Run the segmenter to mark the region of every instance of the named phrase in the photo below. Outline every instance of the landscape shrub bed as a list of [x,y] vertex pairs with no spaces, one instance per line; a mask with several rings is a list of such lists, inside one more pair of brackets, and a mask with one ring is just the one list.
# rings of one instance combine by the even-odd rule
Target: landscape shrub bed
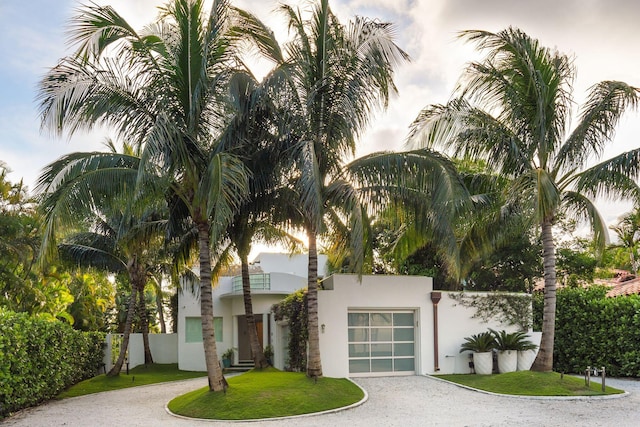
[[[554,354],[554,370],[558,372],[584,373],[587,366],[600,368],[605,366],[608,376],[617,376],[640,377],[640,295],[634,295],[611,298],[604,297],[608,289],[598,286],[587,288],[560,288],[557,293],[557,306]],[[543,300],[541,294],[534,297],[534,328],[540,331]]]
[[0,418],[6,417],[10,413],[51,398],[66,388],[80,381],[93,376],[102,364],[104,333],[76,331],[68,324],[22,313],[4,311],[0,309]]

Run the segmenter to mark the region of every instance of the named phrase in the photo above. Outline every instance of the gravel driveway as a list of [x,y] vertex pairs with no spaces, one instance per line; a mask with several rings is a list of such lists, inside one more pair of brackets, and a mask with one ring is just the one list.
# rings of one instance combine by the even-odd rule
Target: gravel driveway
[[175,396],[206,385],[205,378],[114,391],[51,402],[19,413],[1,423],[4,426],[36,427],[41,426],[189,426],[195,425],[272,426],[350,426],[522,426],[640,426],[640,381],[608,379],[606,384],[626,390],[630,393],[620,398],[567,400],[519,398],[491,395],[469,390],[428,377],[410,376],[406,377],[358,378],[356,382],[368,392],[369,400],[359,407],[330,414],[283,420],[234,423],[178,419],[165,412],[164,405]]

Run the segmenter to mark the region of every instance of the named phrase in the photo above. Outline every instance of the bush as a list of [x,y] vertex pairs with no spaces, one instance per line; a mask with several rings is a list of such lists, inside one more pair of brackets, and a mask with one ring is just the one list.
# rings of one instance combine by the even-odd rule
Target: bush
[[[554,351],[554,370],[561,372],[583,373],[587,366],[606,367],[607,375],[636,377],[640,377],[640,312],[640,296],[636,295],[606,298],[606,288],[593,286],[587,289],[579,288],[564,288],[557,291],[556,327]],[[534,301],[535,318],[541,319],[542,307],[542,299],[538,296]]]
[[287,320],[289,329],[288,344],[288,356],[285,365],[285,369],[293,371],[304,371],[306,368],[306,353],[308,338],[308,328],[307,290],[299,290],[289,295],[282,301],[271,308],[276,321]]
[[33,405],[53,397],[66,388],[95,374],[102,363],[104,334],[75,331],[66,323],[48,320],[38,316],[31,316],[25,313],[15,313],[0,310],[0,418],[7,416],[11,412]]

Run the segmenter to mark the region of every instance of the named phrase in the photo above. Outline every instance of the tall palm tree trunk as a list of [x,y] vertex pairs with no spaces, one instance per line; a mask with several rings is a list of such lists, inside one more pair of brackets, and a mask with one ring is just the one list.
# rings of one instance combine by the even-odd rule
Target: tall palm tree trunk
[[318,288],[317,267],[318,261],[317,257],[316,236],[313,231],[308,231],[309,248],[308,271],[308,300],[307,304],[308,310],[308,335],[309,345],[307,363],[307,376],[311,378],[322,377],[322,369],[319,342],[318,313],[318,307],[317,294]]
[[144,355],[145,364],[153,364],[153,359],[152,354],[150,349],[149,336],[149,321],[144,292],[144,284],[141,284],[138,294],[139,304],[139,308],[138,312],[140,317],[140,324],[142,332],[143,339]]
[[252,302],[248,258],[247,254],[241,254],[241,265],[242,283],[245,313],[249,337],[251,352],[254,361],[255,367],[260,369],[270,366],[265,356],[257,333],[257,329],[252,307]]
[[164,310],[162,290],[162,278],[157,283],[156,296],[155,300],[156,304],[156,308],[158,313],[158,319],[160,327],[161,334],[166,334],[166,324],[164,316]]
[[115,364],[107,374],[107,376],[117,376],[120,372],[125,359],[126,353],[128,348],[130,335],[135,314],[137,301],[137,287],[132,285],[132,292],[129,299],[128,310],[123,333],[123,337],[118,358]]
[[222,372],[217,353],[215,334],[213,323],[212,280],[210,249],[209,224],[207,220],[197,222],[199,246],[200,282],[201,317],[203,342],[209,387],[210,391],[224,391],[227,387],[227,383]]
[[555,256],[555,246],[553,241],[552,228],[552,221],[548,219],[542,222],[541,227],[542,232],[543,254],[544,282],[545,280],[544,293],[543,322],[542,327],[542,336],[538,354],[531,369],[535,371],[548,372],[553,370],[553,359],[555,328],[556,308],[556,279]]

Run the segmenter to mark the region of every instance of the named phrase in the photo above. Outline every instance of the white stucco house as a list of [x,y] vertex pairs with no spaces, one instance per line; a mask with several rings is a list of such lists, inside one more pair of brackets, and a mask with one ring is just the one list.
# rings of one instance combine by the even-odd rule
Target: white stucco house
[[[495,321],[485,322],[473,317],[475,310],[458,304],[445,291],[434,291],[432,278],[419,276],[355,275],[337,274],[323,279],[318,294],[321,356],[324,376],[345,377],[386,375],[417,375],[437,373],[470,373],[469,355],[458,353],[464,338],[491,328],[513,331],[517,328]],[[307,255],[295,255],[262,253],[253,261],[262,271],[251,276],[253,306],[259,337],[264,345],[273,345],[275,368],[286,369],[288,329],[286,322],[276,322],[270,312],[272,306],[294,291],[306,287]],[[219,355],[232,346],[236,351],[236,362],[251,359],[244,315],[241,281],[239,277],[222,277],[213,292],[214,304],[214,323]],[[179,368],[185,370],[205,370],[200,321],[200,303],[192,294],[185,292],[179,296],[178,357]],[[319,256],[319,277],[326,273],[326,256]],[[534,342],[539,342],[539,334],[531,334]]]
[[[276,366],[284,367],[286,352],[286,339],[288,335],[285,325],[276,325],[271,312],[271,307],[293,292],[307,286],[307,274],[308,256],[304,254],[291,255],[279,253],[261,253],[251,262],[253,269],[261,272],[251,274],[252,302],[259,338],[263,347],[271,344],[274,348],[274,362]],[[213,290],[214,323],[218,354],[222,354],[229,348],[235,348],[235,362],[251,359],[244,308],[241,276],[222,276]],[[186,291],[178,296],[178,359],[179,369],[188,370],[205,370],[204,352],[202,342],[199,298]],[[327,259],[326,255],[318,255],[318,276],[325,277]]]

